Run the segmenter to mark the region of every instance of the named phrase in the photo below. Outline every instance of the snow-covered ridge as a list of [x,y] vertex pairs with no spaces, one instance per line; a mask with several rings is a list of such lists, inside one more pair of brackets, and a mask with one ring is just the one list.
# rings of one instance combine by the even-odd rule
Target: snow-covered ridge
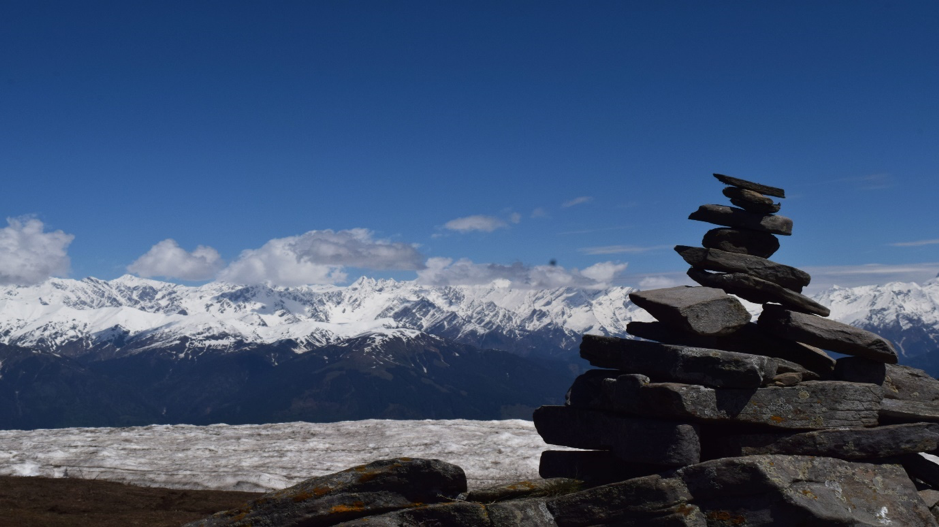
[[188,346],[225,349],[236,343],[270,343],[288,340],[298,341],[298,352],[363,334],[415,330],[475,344],[500,343],[509,347],[537,334],[570,349],[582,333],[625,334],[625,324],[645,313],[628,302],[629,287],[613,287],[602,290],[563,288],[546,290],[510,289],[494,284],[479,286],[426,286],[415,283],[363,278],[346,287],[326,286],[273,287],[261,285],[247,286],[214,282],[196,288],[127,276],[110,281],[51,279],[39,285],[0,287],[0,342],[73,355],[103,347],[140,349],[171,346],[185,340]]

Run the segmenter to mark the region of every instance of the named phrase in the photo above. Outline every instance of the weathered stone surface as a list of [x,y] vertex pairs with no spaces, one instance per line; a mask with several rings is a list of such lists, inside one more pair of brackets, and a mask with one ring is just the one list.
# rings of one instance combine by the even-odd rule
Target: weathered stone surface
[[[483,504],[459,501],[429,505],[418,505],[413,508],[395,511],[383,514],[370,516],[337,524],[337,527],[409,527],[434,525],[452,527],[491,527],[486,508]],[[301,524],[304,526],[313,524]]]
[[620,460],[671,466],[680,466],[698,462],[700,458],[700,446],[697,427],[693,425],[641,418],[626,417],[589,409],[566,406],[543,406],[535,410],[533,418],[536,429],[546,443],[576,448],[612,451]]
[[885,398],[901,400],[927,402],[939,402],[939,381],[922,370],[899,364],[887,364],[858,357],[845,357],[838,360],[833,375],[836,379],[848,381],[878,384],[883,387]]
[[[677,478],[667,478],[657,475],[652,475],[593,488],[547,501],[547,505],[558,525],[562,527],[577,527],[604,524],[627,525],[658,525],[651,520],[673,515],[677,512],[686,511],[689,515],[701,515],[687,503],[691,498],[683,482]],[[666,525],[706,525],[698,519],[697,523],[661,524]],[[648,523],[629,523],[645,521]]]
[[733,187],[726,187],[723,191],[724,195],[731,199],[731,203],[747,211],[762,214],[777,213],[782,206],[778,203],[774,203],[773,200],[755,191]]
[[809,284],[811,280],[810,275],[796,268],[777,263],[767,259],[754,256],[740,254],[714,249],[679,245],[674,248],[690,266],[700,269],[730,273],[744,273],[773,283],[796,292],[801,292],[803,287]]
[[858,428],[814,431],[794,434],[760,434],[723,436],[715,442],[716,449],[708,454],[718,457],[734,457],[763,454],[786,454],[820,456],[851,460],[864,459],[877,459],[934,450],[939,446],[939,424],[915,423],[869,428]]
[[671,288],[650,290],[630,293],[629,298],[633,303],[647,311],[658,320],[692,333],[711,336],[731,334],[750,321],[751,316],[737,298],[729,296],[721,290],[712,288],[680,286]]
[[881,420],[888,422],[939,422],[939,402],[934,402],[912,401],[892,399],[884,399],[881,406],[879,413]]
[[939,491],[932,489],[925,489],[923,490],[917,491],[921,498],[924,502],[927,507],[931,508],[938,504],[939,504]]
[[[705,337],[683,332],[676,331],[659,322],[630,322],[627,326],[627,332],[637,337],[669,344],[721,350],[767,356],[792,362],[802,366],[818,375],[827,376],[835,366],[835,360],[819,349],[789,340],[770,337],[758,328],[755,323],[748,324],[732,335],[720,337]],[[778,371],[783,371],[782,362]],[[813,380],[808,376],[804,376],[806,380]]]
[[527,499],[502,502],[486,506],[491,527],[554,527],[558,525],[554,520],[553,516],[547,507],[545,499]]
[[777,215],[762,215],[749,212],[739,208],[713,204],[700,205],[698,210],[689,215],[689,219],[734,228],[745,229],[788,236],[792,234],[792,220],[786,217]]
[[778,250],[780,246],[779,240],[772,234],[750,230],[725,228],[716,228],[708,231],[703,237],[702,245],[707,248],[722,250],[733,253],[744,254],[760,257],[768,258]]
[[552,496],[577,491],[582,487],[582,482],[570,478],[554,477],[534,480],[526,480],[473,490],[467,493],[466,500],[483,503],[490,503],[534,497]]
[[893,364],[897,362],[897,353],[889,342],[876,334],[836,321],[796,312],[769,303],[764,308],[758,320],[758,327],[772,335],[813,345],[835,352]]
[[920,498],[912,482],[898,465],[851,462],[832,458],[804,456],[765,455],[719,459],[680,469],[677,474],[685,483],[695,505],[707,516],[710,526],[866,526],[901,525],[905,527],[936,526],[935,519]]
[[278,527],[300,526],[309,527],[332,525],[362,517],[380,514],[421,504],[436,503],[466,491],[466,477],[461,467],[436,460],[399,458],[373,462],[328,475],[309,479],[286,489],[268,493],[238,509],[220,512],[206,519],[188,524],[191,527],[229,526]]
[[599,380],[601,395],[592,397],[573,392],[580,391],[596,391],[595,384],[582,382],[573,386],[571,401],[592,403],[591,408],[629,415],[707,423],[720,422],[757,424],[775,428],[812,430],[845,427],[867,427],[877,425],[882,391],[877,385],[848,383],[840,381],[812,381],[789,387],[772,386],[758,389],[711,389],[703,386],[673,383],[649,383],[646,377],[639,375],[622,375],[618,377]]
[[784,373],[779,373],[772,378],[773,385],[785,387],[794,386],[802,382],[803,380],[803,376],[801,372],[788,372]]
[[703,286],[722,289],[727,293],[736,295],[751,302],[762,304],[774,302],[792,310],[826,317],[831,313],[828,308],[801,294],[785,288],[771,282],[743,273],[712,273],[700,269],[692,268],[687,271],[687,275],[693,280]]
[[619,370],[625,373],[638,373],[646,375],[657,381],[674,381],[717,387],[757,388],[776,374],[777,364],[774,360],[763,356],[700,348],[675,346],[653,342],[589,335],[584,334],[579,353],[594,366]]
[[743,189],[745,189],[769,196],[785,198],[785,193],[783,189],[766,185],[745,180],[733,177],[714,173],[714,177],[724,184]]
[[583,481],[591,486],[625,480],[659,473],[663,471],[663,466],[645,463],[627,462],[619,459],[609,451],[597,450],[550,450],[542,452],[539,468],[539,474],[544,478],[569,478]]

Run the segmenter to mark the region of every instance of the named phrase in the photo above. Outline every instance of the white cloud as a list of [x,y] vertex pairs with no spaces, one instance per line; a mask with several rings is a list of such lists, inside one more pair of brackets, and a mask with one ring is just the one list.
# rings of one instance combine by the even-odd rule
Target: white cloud
[[535,218],[544,218],[548,217],[548,214],[544,208],[538,207],[533,210],[530,217],[534,219]]
[[939,244],[939,239],[930,239],[928,240],[922,240],[907,242],[900,242],[888,244],[888,245],[896,247],[912,247],[930,245]]
[[473,215],[474,216],[463,217],[448,221],[444,226],[445,228],[460,232],[467,232],[476,231],[491,232],[497,229],[507,227],[505,222],[493,216]]
[[642,253],[660,249],[672,247],[671,245],[659,245],[646,247],[627,245],[613,245],[611,246],[606,246],[590,247],[578,249],[581,252],[590,255],[615,254],[621,254],[625,253],[634,254]]
[[675,287],[682,284],[682,282],[671,277],[660,275],[655,276],[645,276],[639,283],[639,288],[642,290],[646,290]]
[[330,284],[343,282],[348,277],[343,268],[352,267],[379,270],[418,270],[424,268],[423,257],[412,245],[372,239],[372,232],[364,228],[338,231],[326,230],[308,232],[302,235],[271,240],[258,249],[243,251],[239,258],[220,273],[218,280],[237,283],[270,283],[283,286],[293,286],[309,284]]
[[447,258],[429,258],[426,263],[426,269],[418,271],[417,282],[429,285],[474,285],[494,283],[515,288],[528,288],[532,289],[566,287],[599,288],[607,286],[625,270],[628,265],[604,262],[593,265],[582,270],[574,269],[568,270],[559,266],[527,266],[517,262],[511,265],[493,264],[478,264],[466,259],[454,260]]
[[586,203],[592,200],[594,198],[587,196],[581,196],[565,202],[561,205],[563,209],[578,205]]
[[0,230],[0,285],[31,285],[39,283],[54,275],[65,275],[68,271],[71,264],[66,249],[75,237],[62,231],[44,232],[44,224],[39,219],[21,219],[7,218],[8,226]]
[[520,223],[521,219],[521,214],[517,213],[512,213],[510,216],[510,220],[513,224],[517,224]]
[[224,263],[219,254],[214,248],[200,245],[190,253],[179,247],[178,243],[172,239],[166,239],[156,244],[147,252],[127,267],[128,271],[143,277],[162,277],[195,281],[212,279],[222,267]]

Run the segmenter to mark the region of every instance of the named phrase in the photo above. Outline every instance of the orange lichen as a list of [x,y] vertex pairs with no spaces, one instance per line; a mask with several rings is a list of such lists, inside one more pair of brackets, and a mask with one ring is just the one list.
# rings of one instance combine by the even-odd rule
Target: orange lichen
[[356,501],[349,504],[341,504],[333,506],[330,510],[330,514],[338,514],[352,512],[359,512],[364,510],[365,506],[364,502],[360,501]]
[[717,511],[711,511],[707,513],[707,517],[709,525],[713,521],[725,522],[731,525],[742,525],[746,523],[746,518],[739,515],[733,515],[730,511],[719,510]]
[[774,421],[776,423],[780,423],[784,421],[786,419],[780,416],[778,416],[774,415],[770,417],[770,420]]

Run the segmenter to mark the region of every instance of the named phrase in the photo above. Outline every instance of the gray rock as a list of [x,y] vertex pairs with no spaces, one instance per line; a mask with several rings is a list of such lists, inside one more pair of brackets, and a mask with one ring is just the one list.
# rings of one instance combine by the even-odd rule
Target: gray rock
[[769,334],[782,338],[795,340],[836,352],[886,363],[897,363],[897,353],[889,342],[876,334],[839,322],[785,309],[780,306],[768,304],[764,308],[758,320],[758,326]]
[[764,195],[782,198],[785,198],[785,193],[783,189],[732,177],[720,174],[713,174],[719,181],[727,185],[756,192]]
[[896,458],[896,461],[902,465],[908,474],[910,478],[915,478],[920,480],[935,488],[939,488],[939,466],[931,460],[926,458],[921,454],[911,454]]
[[747,211],[762,214],[777,213],[782,206],[778,203],[774,203],[773,200],[755,191],[733,187],[726,187],[723,191],[724,195],[731,199],[731,203]]
[[879,412],[880,419],[887,422],[939,422],[939,402],[934,402],[912,401],[892,399],[884,399]]
[[707,248],[722,250],[733,253],[744,254],[766,258],[772,256],[780,247],[779,240],[772,234],[750,230],[725,228],[716,228],[708,231],[703,237],[702,245]]
[[378,515],[373,515],[355,520],[334,524],[302,524],[304,527],[308,525],[336,525],[340,527],[405,527],[428,526],[467,527],[492,527],[485,506],[481,504],[461,501],[428,505],[418,505],[412,508],[400,510]]
[[[748,324],[732,335],[720,337],[704,337],[674,330],[659,322],[630,322],[627,326],[627,333],[640,338],[674,345],[713,349],[766,356],[795,363],[815,373],[814,377],[803,374],[806,380],[811,380],[819,375],[824,376],[829,375],[835,365],[835,360],[819,349],[789,340],[770,337],[763,332],[753,323]],[[778,372],[785,371],[780,361]],[[802,371],[795,368],[788,371]]]
[[609,451],[599,450],[548,450],[542,452],[539,468],[539,474],[544,478],[568,478],[583,481],[587,484],[592,486],[630,479],[659,473],[663,471],[663,466],[644,463],[628,462],[621,460]]
[[711,526],[875,526],[892,525],[908,527],[937,526],[935,519],[920,498],[915,487],[901,467],[897,465],[850,462],[832,458],[804,456],[765,455],[719,459],[680,469],[677,474],[685,483],[694,504],[699,506]]
[[786,454],[820,456],[851,460],[876,459],[935,450],[939,445],[939,424],[916,423],[866,428],[824,430],[792,434],[760,434],[723,436],[715,442],[716,448],[710,454],[716,457],[734,457],[763,454]]
[[[682,481],[677,478],[667,478],[657,475],[652,475],[593,488],[547,501],[547,505],[558,525],[562,527],[581,527],[604,524],[627,525],[694,525],[704,527],[703,519],[697,509],[687,504],[691,497]],[[700,518],[694,523],[669,523],[659,524],[652,521],[686,512],[686,516],[696,516]]]
[[792,234],[792,220],[786,217],[777,215],[762,215],[749,212],[739,208],[713,204],[700,205],[698,210],[689,215],[689,219],[734,228],[744,229],[788,236]]
[[799,372],[788,372],[784,373],[779,373],[771,379],[774,386],[788,387],[800,384],[803,380],[803,375]]
[[546,443],[590,450],[611,450],[620,460],[669,466],[681,466],[698,462],[700,458],[700,446],[697,427],[693,425],[651,419],[627,417],[589,409],[565,406],[543,406],[535,410],[533,418],[536,429]]
[[933,508],[937,504],[939,504],[939,491],[932,489],[925,489],[917,492],[928,508]]
[[740,254],[712,249],[679,245],[674,248],[688,264],[695,268],[730,273],[744,273],[773,283],[796,292],[801,292],[803,287],[810,283],[811,279],[809,274],[796,268],[777,263],[761,257]]
[[[756,424],[774,428],[813,430],[843,427],[868,427],[878,425],[878,411],[882,397],[882,390],[875,385],[850,383],[839,381],[812,381],[789,387],[772,386],[758,389],[714,389],[696,385],[673,383],[649,383],[643,376],[623,375],[613,379],[603,379],[600,383],[601,397],[572,396],[571,400],[590,401],[595,405],[590,408],[628,415],[706,423],[739,423]],[[597,390],[596,386],[581,382],[571,390]]]
[[650,290],[630,293],[629,298],[633,303],[649,312],[655,318],[672,326],[695,334],[713,336],[730,334],[750,321],[751,316],[744,306],[736,298],[729,296],[721,290],[712,288],[680,286],[671,288]]
[[801,294],[785,288],[771,282],[743,273],[712,273],[700,269],[692,268],[686,273],[690,278],[703,286],[721,289],[727,293],[732,294],[754,303],[762,304],[774,302],[792,310],[826,317],[831,313],[828,308]]
[[486,507],[492,527],[554,527],[558,525],[550,511],[547,507],[545,499],[524,499],[497,503]]
[[899,364],[886,364],[858,357],[845,357],[838,360],[833,374],[834,378],[847,381],[877,384],[883,386],[885,398],[901,400],[927,402],[939,402],[939,381],[922,370]]
[[772,359],[766,357],[711,349],[675,346],[653,342],[588,335],[584,334],[579,353],[594,366],[619,370],[625,373],[638,373],[647,375],[657,381],[674,381],[718,387],[757,388],[776,375],[777,363]]
[[525,480],[473,490],[467,493],[466,500],[485,504],[518,499],[535,497],[554,496],[581,490],[582,482],[574,479],[559,477],[541,479]]
[[286,489],[268,493],[238,509],[221,512],[203,520],[187,524],[191,527],[229,526],[278,527],[300,526],[309,527],[332,525],[359,518],[446,500],[466,491],[466,477],[461,467],[436,460],[399,458],[373,462],[328,475],[309,479]]

